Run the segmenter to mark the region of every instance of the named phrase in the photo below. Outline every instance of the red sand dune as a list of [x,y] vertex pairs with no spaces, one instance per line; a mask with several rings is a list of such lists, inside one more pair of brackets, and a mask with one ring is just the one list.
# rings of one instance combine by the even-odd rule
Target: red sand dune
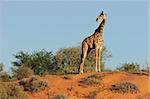
[[[50,94],[52,96],[56,94],[61,93],[67,96],[68,98],[69,99],[86,99],[88,95],[92,92],[97,91],[96,99],[139,99],[148,99],[148,96],[150,99],[150,82],[149,75],[137,74],[123,73],[106,73],[102,72],[104,73],[93,73],[75,74],[65,75],[61,76],[47,75],[44,77],[40,77],[40,79],[45,80],[49,83],[49,88],[46,90],[35,93],[28,93],[31,98],[32,99],[48,99],[48,94]],[[117,83],[122,82],[125,81],[129,81],[137,85],[140,91],[137,93],[117,93],[110,91],[110,89],[111,85]],[[88,77],[90,75],[94,75],[92,74],[102,75],[102,76],[104,75],[103,79],[101,80],[99,85],[94,85],[88,86],[89,85],[80,86],[82,85],[78,82],[80,81],[84,78]],[[70,79],[66,79],[62,78],[65,76],[66,77],[72,78]]]

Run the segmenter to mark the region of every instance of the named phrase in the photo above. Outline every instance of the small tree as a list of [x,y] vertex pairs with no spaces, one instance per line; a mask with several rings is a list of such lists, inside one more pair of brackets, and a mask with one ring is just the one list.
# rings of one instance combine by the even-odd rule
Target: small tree
[[48,52],[45,50],[40,50],[42,51],[34,52],[30,54],[26,52],[20,51],[22,52],[19,52],[15,55],[14,56],[17,60],[12,62],[13,66],[17,66],[17,67],[21,66],[25,66],[29,67],[33,70],[35,74],[41,75],[46,71],[51,71],[54,67],[56,63],[55,60],[55,56],[51,53],[53,52]]
[[79,66],[80,62],[80,48],[78,47],[74,47],[72,48],[63,48],[59,49],[56,55],[57,66],[59,67],[70,66]]
[[[57,68],[64,68],[66,66],[78,66],[80,65],[80,61],[81,49],[80,47],[73,47],[71,48],[63,48],[59,49],[57,53],[56,54]],[[93,50],[89,53],[88,54],[88,55],[86,59],[85,58],[85,63],[84,65],[89,68],[94,69],[93,67],[95,67],[95,51]],[[112,57],[111,53],[109,53],[111,52],[107,50],[105,46],[102,51],[101,62],[102,71],[104,69],[104,65],[106,60]]]

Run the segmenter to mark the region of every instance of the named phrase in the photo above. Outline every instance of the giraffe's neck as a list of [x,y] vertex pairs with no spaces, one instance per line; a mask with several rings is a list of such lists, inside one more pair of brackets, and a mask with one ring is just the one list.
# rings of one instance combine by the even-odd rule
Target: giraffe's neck
[[103,19],[99,26],[96,30],[95,32],[97,32],[102,33],[104,29],[104,27],[106,23],[106,19]]

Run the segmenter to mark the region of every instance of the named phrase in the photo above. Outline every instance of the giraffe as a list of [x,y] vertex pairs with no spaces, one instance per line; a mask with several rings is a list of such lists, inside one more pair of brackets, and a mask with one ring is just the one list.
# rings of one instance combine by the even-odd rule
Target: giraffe
[[97,72],[101,72],[100,63],[100,59],[103,46],[103,35],[104,25],[106,24],[107,14],[102,11],[98,17],[96,18],[96,22],[98,22],[101,18],[102,20],[99,26],[92,35],[86,38],[82,41],[82,47],[81,60],[79,68],[79,73],[83,73],[83,67],[85,59],[88,53],[93,49],[95,49],[96,64],[95,71]]

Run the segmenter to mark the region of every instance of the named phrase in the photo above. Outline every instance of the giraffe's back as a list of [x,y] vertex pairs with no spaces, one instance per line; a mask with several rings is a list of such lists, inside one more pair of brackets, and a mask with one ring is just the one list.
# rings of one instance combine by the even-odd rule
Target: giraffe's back
[[103,40],[102,33],[99,33],[97,32],[92,35],[84,39],[82,43],[85,44],[83,43],[87,44],[90,49],[94,49],[96,45],[102,46],[103,44]]

